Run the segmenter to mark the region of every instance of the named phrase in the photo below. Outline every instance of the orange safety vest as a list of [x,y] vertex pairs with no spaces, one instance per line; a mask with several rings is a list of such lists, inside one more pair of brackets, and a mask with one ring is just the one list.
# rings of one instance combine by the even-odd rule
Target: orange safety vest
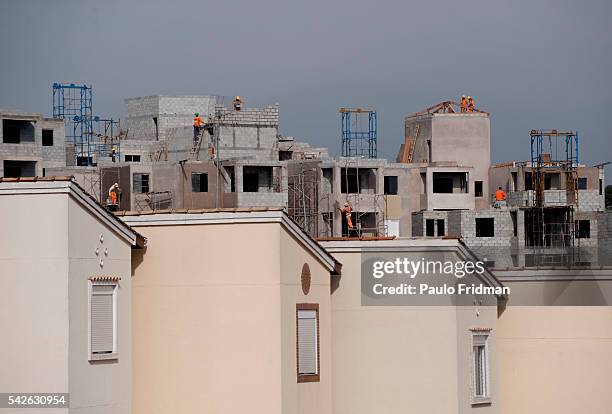
[[495,194],[495,197],[496,201],[504,201],[506,198],[506,193],[502,190],[500,190],[498,189]]
[[203,124],[202,118],[198,116],[194,118],[194,122],[193,126],[196,127],[201,127]]
[[461,105],[461,111],[464,112],[466,111],[467,105],[467,99],[462,97],[460,107]]
[[468,103],[468,112],[473,112],[474,108],[474,104],[473,100],[470,99]]

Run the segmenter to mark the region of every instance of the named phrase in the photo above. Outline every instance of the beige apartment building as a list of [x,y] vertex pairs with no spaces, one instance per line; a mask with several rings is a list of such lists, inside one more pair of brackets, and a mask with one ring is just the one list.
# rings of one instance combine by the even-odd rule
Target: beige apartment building
[[267,208],[171,211],[143,214],[126,212],[110,215],[69,178],[0,180],[0,247],[2,307],[0,325],[7,334],[0,346],[0,390],[8,392],[70,392],[70,413],[317,413],[339,414],[424,412],[447,413],[608,413],[612,401],[606,389],[612,365],[612,269],[608,267],[564,269],[518,267],[485,271],[474,280],[488,287],[510,287],[510,295],[471,295],[457,302],[411,304],[373,301],[364,294],[364,265],[372,257],[405,257],[416,262],[424,258],[454,261],[478,261],[464,241],[453,237],[399,238],[392,240],[314,241],[281,210]]
[[[0,391],[20,393],[69,393],[70,408],[56,409],[55,412],[85,413],[131,413],[132,336],[131,321],[131,250],[142,247],[145,239],[100,206],[69,178],[51,179],[0,179],[0,326],[2,333],[0,344]],[[2,412],[34,413],[40,410],[16,409]]]
[[133,264],[133,325],[138,328],[133,329],[133,413],[189,413],[198,412],[221,413],[332,413],[332,330],[330,289],[331,275],[340,273],[340,264],[316,242],[308,236],[281,210],[258,209],[240,209],[236,211],[194,211],[179,213],[122,216],[124,221],[148,238],[147,251],[136,253]]

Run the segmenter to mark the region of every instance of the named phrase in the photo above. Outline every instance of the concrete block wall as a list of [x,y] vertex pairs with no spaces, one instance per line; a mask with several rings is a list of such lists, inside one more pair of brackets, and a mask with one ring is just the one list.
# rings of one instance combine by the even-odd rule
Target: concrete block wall
[[287,192],[274,193],[270,192],[237,192],[237,199],[238,207],[287,207],[288,197]]
[[[15,111],[0,111],[0,176],[4,176],[4,160],[25,161],[36,161],[35,174],[41,177],[47,168],[65,167],[67,163],[66,154],[65,128],[64,121],[51,118],[45,118],[40,114]],[[19,120],[31,122],[33,130],[33,141],[23,141],[19,143],[4,143],[3,119]],[[42,146],[42,133],[43,129],[53,130],[53,146]]]
[[[510,248],[514,233],[513,229],[513,225],[509,210],[492,210],[465,211],[455,212],[449,212],[449,216],[456,215],[460,215],[461,228],[460,232],[461,236],[467,245],[471,247],[481,247]],[[494,237],[476,237],[476,218],[494,218]],[[455,223],[450,226],[454,229]]]
[[598,227],[598,248],[599,264],[602,266],[612,266],[612,210],[608,210],[603,212],[598,213],[597,221]]
[[[444,235],[448,235],[449,229],[449,225],[448,212],[444,211],[422,211],[417,213],[413,213],[412,218],[412,237],[419,237],[426,236],[426,224],[428,219],[439,220],[444,220]],[[437,236],[437,221],[434,226],[434,232]]]
[[[214,112],[217,97],[211,96],[166,96],[160,95],[125,99],[125,127],[129,130],[127,139],[148,140],[163,140],[168,139],[167,134],[168,130],[181,127],[192,127],[194,114],[199,113],[203,120]],[[155,124],[153,118],[157,118],[157,135]]]

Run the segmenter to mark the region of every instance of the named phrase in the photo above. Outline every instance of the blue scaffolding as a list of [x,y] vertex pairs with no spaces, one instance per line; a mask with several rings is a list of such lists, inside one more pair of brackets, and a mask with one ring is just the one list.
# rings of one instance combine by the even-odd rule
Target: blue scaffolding
[[120,157],[120,146],[119,139],[115,139],[115,134],[119,132],[119,122],[112,119],[104,119],[93,115],[93,88],[84,84],[64,83],[56,83],[52,84],[53,92],[53,118],[64,119],[66,142],[72,146],[75,166],[95,166],[99,157],[103,156],[110,157],[114,161]]
[[531,159],[532,167],[559,166],[563,166],[567,169],[577,167],[579,163],[579,139],[577,131],[538,130],[532,130],[530,134],[531,140]]
[[377,158],[377,115],[376,111],[359,108],[341,108],[339,112],[341,116],[342,142],[342,156],[347,157],[354,157]]

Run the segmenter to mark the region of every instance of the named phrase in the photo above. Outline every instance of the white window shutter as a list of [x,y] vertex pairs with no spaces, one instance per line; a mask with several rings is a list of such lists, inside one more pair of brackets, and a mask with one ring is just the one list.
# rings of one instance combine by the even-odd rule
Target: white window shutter
[[91,310],[91,352],[95,354],[104,353],[113,353],[114,349],[114,298],[113,296],[115,285],[92,285]]
[[318,374],[318,363],[317,359],[318,355],[317,342],[317,312],[314,310],[298,310],[297,320],[298,324],[297,328],[298,332],[298,373],[306,375],[310,374],[314,375]]

